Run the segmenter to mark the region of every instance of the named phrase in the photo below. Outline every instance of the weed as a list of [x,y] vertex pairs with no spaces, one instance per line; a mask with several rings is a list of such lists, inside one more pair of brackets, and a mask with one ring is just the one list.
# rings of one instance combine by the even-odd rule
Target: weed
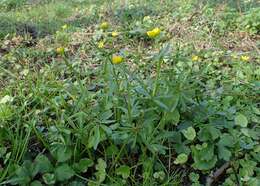
[[0,185],[166,185],[248,185],[257,186],[259,182],[259,105],[259,51],[256,40],[259,36],[258,7],[250,8],[250,3],[240,3],[217,1],[183,1],[177,0],[149,1],[119,1],[53,0],[36,3],[21,1],[1,1],[0,26],[0,152]]

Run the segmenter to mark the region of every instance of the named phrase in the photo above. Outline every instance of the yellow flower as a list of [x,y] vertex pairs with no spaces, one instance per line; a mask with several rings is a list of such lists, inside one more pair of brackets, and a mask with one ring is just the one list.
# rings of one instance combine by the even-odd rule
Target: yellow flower
[[112,36],[115,37],[116,37],[120,34],[119,33],[114,31],[113,33],[112,31]]
[[98,44],[98,48],[104,48],[104,41],[100,41]]
[[65,48],[63,47],[58,47],[56,50],[57,53],[61,55],[65,53]]
[[62,26],[62,29],[65,30],[68,28],[68,25],[66,24]]
[[103,30],[108,29],[109,25],[108,22],[103,22],[102,24],[101,22],[100,28],[103,29]]
[[199,61],[200,59],[200,57],[196,55],[195,55],[193,56],[192,57],[192,61]]
[[250,58],[251,57],[247,56],[243,55],[242,57],[241,55],[241,60],[245,62],[248,62]]
[[115,64],[119,64],[123,62],[123,57],[119,55],[113,55],[112,58],[112,63]]
[[153,30],[147,31],[147,35],[151,38],[154,38],[160,34],[161,30],[158,28],[154,28]]

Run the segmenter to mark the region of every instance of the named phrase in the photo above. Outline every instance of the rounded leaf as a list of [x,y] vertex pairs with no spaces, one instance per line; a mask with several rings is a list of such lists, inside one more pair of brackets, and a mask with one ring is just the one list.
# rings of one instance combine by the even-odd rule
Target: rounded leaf
[[177,164],[183,164],[187,162],[188,158],[188,156],[186,154],[182,153],[183,154],[179,154],[175,160],[174,163]]
[[182,131],[182,132],[185,137],[186,138],[191,141],[195,139],[196,135],[196,132],[194,128],[192,127],[188,127],[187,129]]
[[73,170],[69,165],[65,164],[62,165],[56,168],[55,173],[55,177],[56,175],[57,180],[62,181],[64,181],[70,179],[75,174]]
[[247,116],[245,116],[242,114],[238,114],[235,118],[235,124],[240,126],[243,127],[247,127],[248,123],[248,121],[246,117]]
[[129,166],[122,165],[121,167],[120,165],[120,167],[116,169],[116,173],[117,175],[121,175],[124,179],[128,178],[130,175],[130,170]]

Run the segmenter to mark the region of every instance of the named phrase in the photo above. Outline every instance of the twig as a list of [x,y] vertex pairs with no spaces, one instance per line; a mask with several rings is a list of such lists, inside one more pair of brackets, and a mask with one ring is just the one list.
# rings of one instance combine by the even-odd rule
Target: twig
[[193,21],[193,18],[196,16],[201,14],[202,13],[197,11],[193,13],[187,20],[189,22]]
[[218,169],[207,177],[206,182],[206,186],[211,186],[213,182],[217,180],[225,171],[229,166],[230,168],[230,162],[227,162],[224,164]]

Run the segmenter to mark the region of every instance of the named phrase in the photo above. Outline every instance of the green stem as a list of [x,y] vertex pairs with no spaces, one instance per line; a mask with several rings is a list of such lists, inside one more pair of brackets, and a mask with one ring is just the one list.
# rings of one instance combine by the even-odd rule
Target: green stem
[[49,147],[49,146],[45,141],[41,135],[40,133],[39,135],[39,133],[33,124],[32,128],[36,136],[42,143],[47,150],[51,149]]
[[157,70],[155,85],[153,91],[153,95],[152,93],[153,97],[157,94],[158,86],[159,83],[157,82],[159,81],[161,68],[162,60],[160,60],[157,64],[156,72]]
[[122,146],[116,158],[115,159],[115,160],[111,166],[109,170],[110,173],[112,169],[118,161],[120,157],[122,152],[123,152],[123,150],[125,147],[127,143],[125,142]]

